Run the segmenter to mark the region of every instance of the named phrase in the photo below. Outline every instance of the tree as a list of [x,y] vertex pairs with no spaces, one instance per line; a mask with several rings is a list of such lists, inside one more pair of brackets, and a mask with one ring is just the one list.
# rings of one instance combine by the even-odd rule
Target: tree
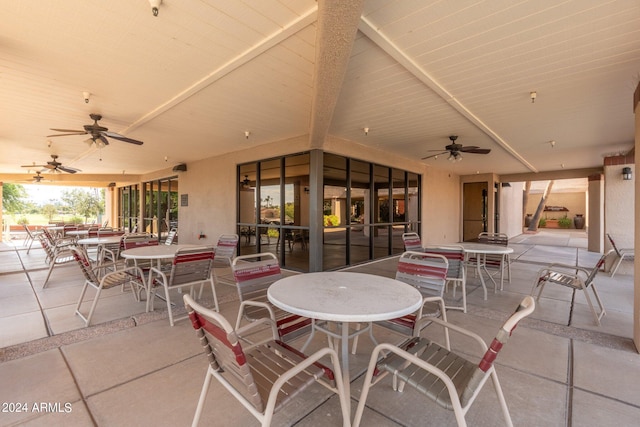
[[43,215],[47,216],[47,217],[50,223],[51,222],[54,216],[57,214],[58,210],[53,204],[47,204],[42,207],[41,211]]
[[17,184],[7,183],[3,183],[3,188],[2,199],[3,209],[8,213],[13,214],[21,212],[25,205],[25,202],[22,200],[27,198],[27,193],[23,185]]
[[85,222],[87,222],[89,217],[96,216],[104,212],[104,204],[103,199],[96,194],[79,189],[75,189],[70,191],[64,191],[61,198],[70,208],[73,214],[81,216],[85,218]]
[[540,218],[542,212],[552,188],[554,183],[554,179],[548,182],[548,183],[539,203],[535,213],[532,218],[529,226],[527,231],[537,231]]

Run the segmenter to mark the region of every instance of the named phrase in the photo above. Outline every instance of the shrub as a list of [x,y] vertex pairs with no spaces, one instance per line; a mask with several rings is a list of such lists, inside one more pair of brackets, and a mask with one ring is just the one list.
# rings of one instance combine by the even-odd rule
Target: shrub
[[538,227],[541,228],[546,226],[546,218],[540,218],[539,222]]
[[335,215],[324,215],[324,226],[335,226],[340,225],[340,221],[338,217]]
[[23,216],[18,219],[17,224],[22,225],[27,225],[29,224],[29,220],[24,216]]
[[570,228],[572,223],[572,220],[565,215],[564,217],[558,219],[558,224],[560,228]]

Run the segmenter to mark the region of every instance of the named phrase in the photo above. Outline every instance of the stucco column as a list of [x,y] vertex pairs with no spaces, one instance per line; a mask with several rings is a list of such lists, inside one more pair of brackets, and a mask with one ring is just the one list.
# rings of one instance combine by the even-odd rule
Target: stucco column
[[[633,325],[633,337],[636,350],[640,352],[640,259],[635,256],[634,265],[634,302]],[[638,84],[634,94],[633,106],[635,114],[635,142],[634,147],[640,140],[640,109],[637,108],[640,100],[640,84]],[[635,196],[635,222],[640,224],[640,198]],[[635,195],[639,194],[640,190],[640,182],[634,173],[635,189]],[[640,247],[640,235],[635,232],[634,247]],[[636,165],[640,160],[639,150],[635,150],[635,159]]]
[[588,251],[602,253],[604,249],[603,234],[604,236],[604,191],[603,178],[602,174],[595,174],[588,177],[588,216],[589,220],[588,235]]
[[[0,182],[0,227],[2,226],[3,222],[3,217],[2,213],[3,209],[3,202],[2,204],[3,196],[3,184],[4,183]],[[3,240],[4,229],[3,228],[1,232],[0,230],[0,242],[4,241]]]

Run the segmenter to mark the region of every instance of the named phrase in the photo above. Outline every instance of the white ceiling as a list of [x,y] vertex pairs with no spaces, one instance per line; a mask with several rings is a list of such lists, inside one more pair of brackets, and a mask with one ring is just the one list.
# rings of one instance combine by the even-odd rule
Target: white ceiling
[[[20,165],[41,164],[57,153],[60,162],[88,174],[138,174],[300,135],[329,135],[417,159],[436,153],[449,143],[448,135],[456,134],[459,143],[493,149],[489,155],[465,154],[462,162],[448,163],[445,155],[424,163],[460,174],[485,173],[516,174],[603,166],[603,156],[627,152],[634,145],[633,93],[640,79],[640,1],[550,0],[426,1],[354,0],[347,6],[326,0],[164,0],[155,18],[147,0],[0,0],[0,174],[29,173]],[[83,144],[86,136],[47,138],[52,128],[79,129],[90,122],[89,113],[103,114],[102,126],[146,143],[141,147],[114,140],[101,151]],[[88,104],[83,101],[83,90],[92,93]],[[535,103],[531,103],[530,91],[537,91]],[[355,8],[356,20],[347,19]]]

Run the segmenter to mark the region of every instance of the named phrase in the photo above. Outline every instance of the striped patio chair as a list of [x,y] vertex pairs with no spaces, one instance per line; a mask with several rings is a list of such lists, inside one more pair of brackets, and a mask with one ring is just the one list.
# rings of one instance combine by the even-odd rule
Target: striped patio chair
[[[101,294],[103,290],[118,286],[130,285],[136,301],[139,301],[140,290],[146,288],[146,284],[143,273],[138,267],[130,267],[105,274],[105,275],[99,278],[97,274],[97,270],[82,249],[73,247],[71,250],[73,258],[78,264],[83,274],[85,279],[78,302],[75,309],[75,314],[79,315],[85,322],[85,326],[89,326],[99,300]],[[91,304],[89,311],[86,315],[81,312],[81,308],[86,292],[89,287],[96,289],[96,294]]]
[[410,232],[408,233],[403,233],[402,238],[404,245],[406,251],[422,252],[423,248],[420,236],[414,232]]
[[37,235],[41,245],[45,252],[46,256],[45,260],[49,267],[48,272],[42,287],[45,289],[55,266],[62,265],[74,262],[74,258],[71,249],[76,246],[62,241],[58,246],[54,243],[52,244],[45,232]]
[[210,246],[204,246],[200,247],[190,247],[180,248],[176,253],[172,261],[170,271],[165,271],[156,267],[150,268],[148,282],[152,291],[147,304],[152,311],[155,291],[152,289],[156,286],[162,286],[164,290],[164,297],[166,301],[169,317],[170,326],[174,326],[175,321],[173,315],[170,291],[173,289],[189,288],[189,293],[193,295],[195,291],[195,285],[201,285],[200,296],[202,292],[202,286],[206,283],[210,284],[213,294],[215,310],[219,312],[219,308],[212,275],[212,268],[214,257],[214,248]]
[[[426,338],[414,337],[397,346],[387,343],[379,344],[372,353],[355,416],[353,426],[360,426],[365,405],[371,386],[377,383],[389,373],[393,376],[392,388],[401,392],[407,384],[445,409],[453,410],[458,426],[467,426],[465,416],[487,380],[491,377],[497,395],[505,422],[509,427],[513,425],[503,392],[493,363],[500,351],[506,343],[520,320],[531,314],[535,308],[535,300],[528,295],[499,330],[491,345],[487,346],[483,339],[475,333],[438,319],[430,320],[450,330],[475,340],[484,354],[479,363],[470,360],[465,356],[452,351],[448,345],[444,347]],[[388,354],[378,363],[381,352]],[[470,349],[465,348],[465,354]]]
[[236,329],[240,329],[243,319],[252,322],[265,317],[269,318],[275,322],[279,338],[284,341],[289,341],[311,331],[311,319],[297,315],[290,314],[269,303],[267,296],[267,290],[270,285],[282,277],[278,260],[273,253],[260,253],[235,257],[232,263],[232,269],[235,279],[240,303],[236,325]]
[[630,248],[618,248],[611,235],[607,232],[607,237],[611,244],[613,249],[618,257],[617,261],[611,270],[610,276],[613,277],[617,271],[620,265],[624,259],[630,260],[634,260],[634,249]]
[[231,266],[232,260],[236,254],[239,238],[237,234],[224,234],[219,236],[215,250],[215,255],[213,268],[214,274],[214,280],[216,284],[224,284],[234,286],[237,284],[236,283]]
[[[601,319],[606,313],[603,305],[596,288],[594,281],[598,272],[605,264],[607,257],[615,252],[613,248],[608,253],[603,254],[594,267],[590,271],[584,268],[575,266],[555,263],[541,269],[538,272],[532,288],[531,295],[535,295],[536,289],[539,289],[536,300],[539,301],[546,284],[550,283],[568,287],[574,290],[579,290],[583,291],[585,298],[597,325],[601,326]],[[597,312],[588,293],[588,289],[591,289],[599,308],[599,312]]]
[[[264,426],[270,426],[273,414],[294,400],[309,386],[317,382],[338,395],[342,413],[342,420],[344,427],[350,425],[350,414],[348,408],[340,366],[337,353],[333,349],[324,348],[308,356],[298,351],[279,340],[275,325],[269,318],[261,319],[235,331],[226,319],[220,314],[199,305],[188,295],[184,295],[183,299],[194,329],[207,357],[209,363],[193,420],[192,426],[198,426],[212,378],[217,380]],[[265,325],[270,326],[272,335],[266,339],[254,344],[249,345],[242,339],[244,334],[251,334],[253,329],[264,329]],[[320,359],[327,356],[331,362],[332,369],[320,363]]]
[[425,253],[431,253],[444,256],[448,260],[448,265],[445,288],[445,292],[449,284],[453,284],[453,297],[455,298],[456,289],[458,285],[461,287],[462,295],[462,306],[447,306],[446,309],[455,309],[462,310],[465,314],[467,310],[466,293],[466,271],[464,263],[465,257],[464,247],[453,245],[448,245],[446,246],[431,246],[424,248]]

